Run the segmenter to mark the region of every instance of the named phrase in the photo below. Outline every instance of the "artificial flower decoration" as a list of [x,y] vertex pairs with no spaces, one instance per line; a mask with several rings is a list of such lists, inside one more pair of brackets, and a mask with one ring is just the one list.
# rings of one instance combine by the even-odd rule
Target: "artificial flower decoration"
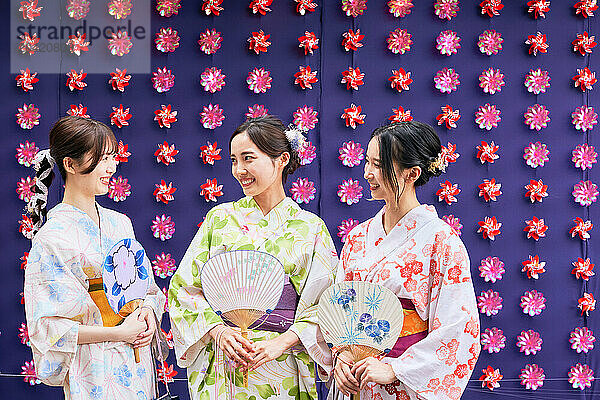
[[314,51],[320,47],[318,45],[319,41],[314,32],[305,31],[305,35],[298,37],[299,47],[304,49],[305,56],[309,54],[309,52],[312,56]]
[[207,179],[205,183],[200,186],[201,190],[200,195],[204,197],[206,202],[212,201],[215,202],[217,201],[217,198],[223,195],[222,189],[223,185],[218,185],[217,179],[215,178],[213,179]]
[[40,80],[36,76],[37,72],[31,74],[29,67],[24,70],[20,70],[21,73],[15,77],[17,87],[19,87],[25,92],[27,92],[34,89],[33,84],[38,82]]
[[401,18],[406,16],[411,13],[411,9],[414,5],[412,4],[412,0],[391,0],[387,2],[387,6],[389,7],[389,11],[393,16],[397,18]]
[[457,53],[459,48],[461,48],[460,41],[461,39],[456,32],[449,30],[441,31],[436,40],[436,48],[439,50],[440,54],[449,56]]
[[487,14],[491,19],[494,16],[498,16],[500,15],[499,11],[505,6],[502,4],[502,0],[483,0],[480,4],[481,10],[481,14],[483,15]]
[[28,203],[30,199],[33,195],[33,187],[36,183],[36,179],[34,176],[33,180],[29,175],[25,178],[21,178],[17,183],[16,193],[18,194],[19,199],[24,201],[24,202]]
[[577,107],[573,113],[571,114],[572,118],[572,122],[576,129],[585,132],[592,129],[595,124],[597,124],[597,113],[594,112],[594,108],[590,106],[582,105],[584,106]]
[[265,116],[268,114],[268,109],[263,105],[254,104],[253,106],[248,106],[248,112],[244,115],[248,118],[256,118],[260,117]]
[[575,87],[579,87],[584,93],[587,90],[592,90],[594,84],[598,81],[595,77],[595,72],[592,72],[587,66],[583,69],[577,69],[578,74],[572,77]]
[[216,140],[214,143],[207,142],[207,145],[199,147],[201,152],[200,157],[204,164],[214,165],[215,161],[221,160],[221,156],[220,153],[222,149],[217,146]]
[[577,34],[576,39],[572,41],[573,49],[574,52],[579,52],[583,57],[587,54],[592,54],[592,48],[598,44],[595,41],[595,36],[588,36],[588,32],[585,30],[583,34]]
[[354,68],[349,66],[348,70],[342,71],[342,78],[341,83],[346,83],[347,90],[353,89],[358,91],[359,87],[365,83],[363,81],[365,74],[361,72],[359,67]]
[[169,364],[165,361],[163,361],[161,365],[157,368],[157,379],[165,384],[174,382],[173,378],[178,374],[178,371],[174,370],[173,364]]
[[433,79],[434,80],[435,88],[439,90],[442,93],[450,93],[457,90],[460,83],[459,78],[459,74],[452,68],[445,68],[437,72]]
[[502,87],[506,84],[503,79],[505,75],[500,72],[500,69],[495,69],[490,67],[489,69],[483,71],[479,77],[479,85],[485,93],[494,94],[501,91]]
[[550,87],[550,77],[547,71],[539,69],[533,70],[532,68],[525,78],[524,84],[528,91],[529,92],[538,95],[542,93],[545,93],[547,88]]
[[128,182],[128,179],[118,175],[118,178],[111,178],[108,189],[108,197],[112,199],[113,201],[117,202],[121,201],[125,201],[131,193],[131,186]]
[[496,183],[495,178],[491,179],[484,179],[483,183],[478,185],[479,191],[479,197],[483,197],[486,202],[492,201],[496,201],[499,196],[502,195],[501,189],[501,183]]
[[528,107],[526,112],[524,113],[525,123],[532,130],[540,130],[547,127],[548,122],[550,122],[549,111],[544,105],[536,104]]
[[259,13],[264,16],[268,12],[273,11],[267,6],[271,5],[273,0],[252,0],[249,5],[249,7],[252,11],[254,15]]
[[393,122],[399,122],[412,121],[413,119],[410,109],[404,110],[403,106],[398,106],[398,108],[392,108],[393,113],[388,119]]
[[411,38],[413,36],[404,29],[397,28],[393,31],[391,31],[387,39],[388,48],[392,53],[397,54],[404,54],[409,51],[413,42]]
[[486,141],[481,141],[481,144],[476,147],[478,151],[477,153],[477,157],[483,165],[486,162],[493,164],[500,156],[496,154],[500,147],[492,141],[488,144]]
[[525,189],[527,189],[525,196],[533,203],[537,201],[541,203],[544,198],[548,196],[547,190],[549,185],[544,185],[543,180],[541,179],[537,181],[532,179],[529,184],[524,186]]
[[524,369],[521,370],[521,374],[519,376],[521,383],[526,389],[531,390],[536,390],[543,385],[545,378],[544,369],[540,367],[536,364],[527,364]]
[[267,40],[270,38],[270,34],[265,34],[262,29],[258,32],[252,32],[252,36],[247,39],[249,43],[249,50],[253,50],[256,54],[260,54],[260,52],[267,52],[267,48],[271,45],[271,42]]
[[200,114],[202,124],[204,128],[209,129],[215,129],[222,125],[222,121],[225,119],[224,110],[220,108],[219,104],[213,105],[211,102],[208,106],[204,106],[203,110]]
[[272,79],[270,76],[270,72],[261,67],[262,68],[256,68],[249,73],[246,80],[249,89],[253,92],[257,94],[262,93],[266,93],[267,90],[271,88]]
[[200,82],[206,92],[214,93],[221,90],[225,85],[225,79],[226,75],[222,73],[222,70],[215,67],[207,67],[201,75],[200,78]]
[[18,148],[17,146],[15,156],[19,164],[25,167],[30,167],[34,164],[34,160],[39,150],[39,149],[34,142],[25,141],[25,143],[20,143]]
[[483,221],[478,222],[479,227],[477,233],[482,233],[483,239],[495,240],[496,236],[501,234],[500,228],[503,224],[498,222],[495,216],[490,217],[486,216]]
[[167,18],[178,14],[181,7],[180,0],[157,0],[156,9],[160,16]]
[[366,36],[360,34],[360,29],[357,29],[355,33],[352,29],[349,29],[348,32],[343,33],[342,45],[347,52],[351,50],[355,51],[359,49],[358,48],[363,46],[362,39]]
[[402,92],[404,90],[410,90],[410,84],[414,81],[411,78],[411,72],[406,72],[402,67],[397,70],[392,70],[392,75],[387,80],[391,82],[390,87],[398,91],[398,92]]
[[112,32],[112,37],[108,41],[108,48],[111,54],[121,57],[129,53],[133,43],[125,30],[122,31],[120,30],[116,33]]
[[304,66],[299,66],[299,71],[294,74],[295,79],[294,83],[299,86],[303,89],[312,89],[312,84],[318,82],[317,76],[317,71],[312,71],[310,66],[302,67]]
[[41,15],[41,11],[44,7],[38,7],[38,0],[24,0],[20,2],[20,6],[19,10],[22,14],[24,20],[34,21],[35,18]]
[[293,200],[300,204],[304,203],[307,204],[315,198],[316,188],[314,187],[314,183],[306,178],[299,178],[291,184],[290,192],[291,192]]
[[598,196],[599,192],[597,188],[597,185],[589,180],[585,181],[581,181],[573,186],[575,187],[572,192],[575,202],[585,207],[590,205],[597,201]]
[[542,53],[546,53],[549,46],[546,41],[547,40],[546,35],[538,31],[535,35],[529,35],[525,43],[526,44],[530,45],[529,50],[529,54],[536,56],[538,52]]
[[130,161],[127,159],[131,156],[131,152],[128,151],[128,144],[124,144],[122,140],[120,140],[118,144],[118,148],[115,160],[121,163]]
[[502,330],[495,327],[491,328],[486,328],[485,331],[481,333],[481,339],[482,349],[489,352],[490,354],[495,353],[499,353],[501,349],[505,348],[506,337],[504,335]]
[[300,15],[304,16],[307,11],[310,12],[314,12],[318,5],[315,1],[311,0],[295,0],[296,4],[297,2],[296,10]]
[[583,297],[579,298],[578,301],[578,307],[581,311],[581,316],[585,313],[588,317],[589,316],[589,312],[595,310],[596,301],[594,298],[593,294],[589,293],[584,293]]
[[154,220],[152,221],[151,230],[153,232],[153,236],[163,241],[171,239],[175,231],[175,224],[171,217],[164,214],[160,216],[156,215]]
[[590,258],[583,259],[578,257],[579,259],[571,264],[575,267],[571,272],[571,274],[575,275],[577,279],[581,279],[585,281],[588,281],[590,277],[594,276],[595,274],[593,271],[595,264],[591,263]]
[[339,160],[342,161],[342,164],[348,167],[354,167],[359,165],[364,158],[364,149],[362,148],[360,143],[356,143],[352,141],[348,141],[343,143],[343,145],[339,149]]
[[171,109],[171,104],[166,106],[161,104],[161,109],[155,110],[155,115],[154,119],[158,124],[160,128],[167,127],[165,128],[170,128],[172,123],[177,122],[177,116],[178,112]]
[[346,203],[347,205],[351,205],[359,202],[363,195],[362,192],[363,188],[360,185],[358,180],[348,179],[343,181],[338,187],[337,195],[342,203]]
[[128,126],[129,124],[128,120],[132,118],[132,114],[129,113],[130,107],[124,109],[121,103],[118,108],[116,107],[112,107],[113,111],[110,115],[111,125],[115,125],[119,128],[122,128],[124,126]]
[[313,109],[313,107],[309,107],[305,104],[303,107],[299,107],[293,114],[293,122],[299,129],[303,131],[307,131],[314,128],[318,122],[318,112]]
[[89,12],[90,6],[90,0],[68,0],[67,2],[66,9],[68,16],[76,20],[80,20],[86,17]]
[[75,70],[71,69],[71,71],[66,74],[67,78],[66,86],[71,90],[69,91],[78,90],[83,90],[88,84],[83,81],[88,74],[83,72],[82,68],[78,74]]
[[359,225],[359,221],[352,219],[346,219],[348,220],[343,220],[339,226],[338,227],[338,231],[337,236],[340,237],[342,243],[346,243],[347,236],[353,228]]
[[589,232],[593,227],[592,221],[588,220],[584,221],[581,217],[577,217],[572,221],[575,222],[575,226],[571,228],[569,232],[573,238],[578,234],[581,240],[586,240],[590,238]]
[[126,19],[131,13],[132,5],[131,0],[111,0],[108,4],[108,13],[118,20],[121,19]]
[[546,307],[545,303],[546,299],[542,293],[535,290],[527,291],[521,297],[521,301],[520,306],[525,314],[527,314],[533,317],[541,314],[541,313]]
[[595,150],[594,146],[590,146],[586,143],[577,146],[572,152],[572,160],[574,163],[576,168],[580,168],[584,171],[587,169],[591,169],[593,165],[597,162],[597,154]]
[[111,72],[110,75],[111,77],[108,82],[110,84],[114,91],[119,90],[117,91],[124,92],[125,87],[129,85],[129,82],[131,78],[131,75],[127,75],[127,69],[121,70],[115,67],[115,72]]
[[19,337],[21,341],[21,343],[25,345],[30,347],[31,345],[27,326],[25,323],[21,323],[21,325],[19,329]]
[[526,331],[522,331],[520,335],[517,338],[517,342],[516,344],[519,349],[527,355],[533,354],[534,356],[539,350],[540,352],[543,341],[539,333],[530,329]]
[[74,116],[76,116],[84,118],[90,118],[90,117],[87,113],[87,107],[86,107],[81,104],[77,105],[73,104],[71,104],[69,109],[67,111],[67,115]]
[[167,166],[176,161],[175,157],[180,151],[175,149],[175,144],[170,145],[164,140],[163,144],[158,144],[158,149],[155,151],[154,155],[156,158],[157,163],[162,163]]
[[475,122],[479,127],[481,129],[491,130],[493,128],[497,127],[501,119],[500,114],[500,110],[496,108],[496,105],[490,105],[488,102],[484,105],[479,107],[477,112],[475,114]]
[[155,184],[155,189],[153,193],[157,202],[162,202],[166,204],[174,200],[173,193],[178,189],[172,186],[172,181],[167,185],[165,181],[161,180],[160,184]]
[[533,216],[531,220],[525,220],[526,226],[523,230],[527,233],[527,238],[532,238],[537,241],[542,237],[545,237],[545,232],[547,231],[548,227],[544,222],[543,218],[538,219],[536,216]]
[[478,305],[481,314],[485,314],[489,317],[493,315],[497,315],[502,308],[503,298],[497,292],[490,289],[482,292],[479,296],[477,296]]
[[214,29],[208,29],[204,32],[200,33],[200,37],[198,41],[201,51],[208,55],[215,54],[217,50],[221,47],[222,38],[220,32],[218,32]]
[[17,124],[23,129],[32,129],[34,126],[39,125],[40,114],[38,108],[37,109],[33,103],[28,105],[24,103],[22,108],[18,108],[18,112],[15,114],[17,118]]
[[89,51],[88,47],[91,43],[86,41],[86,33],[81,34],[81,32],[78,32],[77,35],[70,35],[66,43],[70,50],[70,52],[80,56],[82,51]]
[[27,268],[27,261],[29,254],[29,252],[24,252],[23,256],[20,257],[21,263],[21,269],[24,270]]
[[298,150],[298,156],[300,160],[300,165],[307,165],[311,163],[316,157],[316,147],[309,141],[304,141]]
[[178,35],[178,32],[170,27],[165,28],[161,28],[156,34],[155,43],[157,50],[158,50],[164,53],[174,52],[179,46],[180,38]]
[[504,262],[497,257],[489,256],[481,260],[479,268],[481,277],[484,278],[485,282],[490,282],[494,283],[498,280],[501,280],[504,273],[505,273]]
[[593,371],[587,364],[583,364],[577,363],[576,366],[572,366],[568,374],[568,380],[571,384],[574,389],[578,389],[583,390],[587,388],[591,387],[591,384],[595,379]]
[[499,32],[497,32],[494,30],[485,30],[479,37],[478,41],[478,45],[480,52],[489,56],[497,54],[502,48],[502,44],[504,40]]
[[533,256],[529,255],[529,259],[522,262],[523,267],[521,272],[526,272],[529,279],[539,279],[539,275],[545,272],[545,268],[546,262],[540,261],[538,255]]
[[367,8],[367,0],[342,0],[342,11],[348,16],[357,17],[358,15],[362,15]]
[[454,110],[449,104],[445,106],[441,107],[442,113],[435,118],[438,120],[438,125],[441,125],[445,123],[447,130],[458,127],[456,123],[460,118],[460,113],[458,109]]
[[34,359],[29,362],[25,362],[21,367],[22,370],[20,374],[24,376],[23,381],[30,384],[32,386],[36,385],[41,383],[41,381],[37,376],[35,369]]
[[353,102],[350,107],[344,109],[344,113],[340,117],[345,120],[346,127],[351,127],[352,129],[356,129],[357,125],[364,124],[364,120],[366,116],[365,114],[361,114],[362,110],[362,106],[356,106]]
[[549,162],[549,151],[546,144],[543,144],[539,142],[531,143],[526,147],[524,149],[524,153],[523,157],[526,161],[527,165],[533,168],[543,167],[548,160]]
[[220,12],[224,10],[224,8],[219,6],[222,4],[223,0],[204,0],[202,6],[202,11],[208,16],[212,14],[216,15],[214,16],[219,16]]
[[545,13],[550,11],[550,0],[532,0],[527,2],[528,9],[528,13],[532,15],[536,19],[539,17],[545,18]]
[[172,259],[171,254],[162,252],[160,255],[156,254],[155,256],[155,260],[152,261],[152,265],[155,275],[163,279],[166,279],[173,275],[173,274],[177,268],[177,266],[174,259]]
[[462,236],[462,230],[463,226],[460,222],[460,218],[457,217],[452,214],[448,214],[450,215],[444,215],[441,219],[447,223],[458,236]]
[[492,391],[496,388],[500,387],[499,381],[504,377],[501,374],[499,369],[495,369],[489,365],[486,369],[482,369],[483,375],[478,379],[482,381],[482,388],[485,387]]
[[597,339],[593,336],[593,332],[586,327],[578,327],[570,333],[570,337],[569,341],[571,344],[571,348],[578,353],[587,353],[594,348],[594,343]]
[[21,220],[19,220],[19,232],[21,232],[24,237],[30,240],[33,238],[34,234],[33,229],[34,229],[33,222],[29,216],[21,214]]
[[37,37],[37,33],[35,33],[31,36],[26,32],[18,37],[21,39],[19,46],[19,50],[24,54],[29,53],[27,54],[32,55],[39,50],[38,44],[41,39]]
[[172,73],[170,69],[169,70],[165,67],[161,68],[159,67],[156,72],[153,72],[153,77],[151,78],[153,85],[154,89],[159,93],[163,93],[169,91],[174,85],[175,81],[175,77]]
[[594,15],[593,11],[597,10],[598,6],[597,4],[597,0],[582,0],[584,1],[579,1],[575,3],[573,7],[576,9],[576,15],[577,15],[581,14],[583,18],[587,18],[593,16],[595,16]]
[[441,19],[445,19],[450,20],[455,17],[456,17],[459,10],[459,0],[436,0],[434,4],[434,13]]
[[445,201],[449,205],[458,201],[456,197],[461,191],[457,184],[453,184],[447,180],[440,184],[440,188],[436,193],[440,202]]

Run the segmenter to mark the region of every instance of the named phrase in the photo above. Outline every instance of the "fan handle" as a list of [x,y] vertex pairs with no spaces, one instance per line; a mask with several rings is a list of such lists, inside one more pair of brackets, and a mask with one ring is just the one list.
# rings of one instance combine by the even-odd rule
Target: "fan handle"
[[[118,314],[122,317],[124,318],[129,315],[133,312],[143,304],[143,299],[135,299],[127,303],[120,309]],[[134,348],[134,352],[135,362],[138,363],[140,362],[139,348]]]
[[[248,388],[248,383],[249,369],[247,369],[244,371],[243,380],[243,384],[244,388]],[[241,332],[242,337],[245,339],[249,338],[248,337],[248,330],[246,329],[242,329]]]

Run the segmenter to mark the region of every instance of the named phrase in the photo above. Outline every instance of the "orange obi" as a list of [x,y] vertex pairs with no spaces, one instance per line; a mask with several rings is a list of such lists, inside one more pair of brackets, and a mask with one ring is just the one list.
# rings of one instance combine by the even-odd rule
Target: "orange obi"
[[111,327],[119,325],[124,320],[121,316],[113,311],[108,302],[103,286],[103,281],[101,277],[97,278],[89,279],[89,286],[88,291],[92,299],[100,311],[104,327]]
[[427,336],[428,332],[428,323],[420,318],[416,311],[413,303],[407,299],[400,299],[403,307],[404,318],[402,330],[398,339],[391,351],[385,357],[397,358],[402,354],[412,345],[418,342]]

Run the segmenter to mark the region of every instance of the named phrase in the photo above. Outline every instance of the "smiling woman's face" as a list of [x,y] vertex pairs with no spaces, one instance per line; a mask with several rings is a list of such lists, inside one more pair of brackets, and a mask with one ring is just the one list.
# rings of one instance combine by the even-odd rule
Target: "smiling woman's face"
[[116,159],[116,153],[107,148],[106,152],[103,154],[95,168],[88,174],[81,173],[88,168],[92,160],[92,151],[88,152],[83,158],[84,161],[79,164],[75,163],[74,167],[75,173],[67,176],[70,185],[74,184],[87,195],[105,195],[108,191],[110,179],[115,172],[119,163]]
[[[374,137],[369,142],[365,159],[364,174],[364,178],[368,181],[371,192],[371,197],[376,200],[384,200],[389,204],[394,204],[396,200],[396,195],[390,185],[384,179],[380,165],[379,152],[379,145],[378,138]],[[404,185],[400,169],[396,164],[394,168],[400,191]]]

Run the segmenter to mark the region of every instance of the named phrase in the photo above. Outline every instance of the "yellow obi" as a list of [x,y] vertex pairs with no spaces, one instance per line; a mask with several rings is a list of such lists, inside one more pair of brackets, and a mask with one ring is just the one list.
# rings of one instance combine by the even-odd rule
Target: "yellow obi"
[[92,299],[100,311],[104,327],[111,327],[119,325],[124,320],[121,316],[113,311],[108,302],[103,286],[103,281],[101,277],[97,278],[89,279],[89,286],[88,291]]

